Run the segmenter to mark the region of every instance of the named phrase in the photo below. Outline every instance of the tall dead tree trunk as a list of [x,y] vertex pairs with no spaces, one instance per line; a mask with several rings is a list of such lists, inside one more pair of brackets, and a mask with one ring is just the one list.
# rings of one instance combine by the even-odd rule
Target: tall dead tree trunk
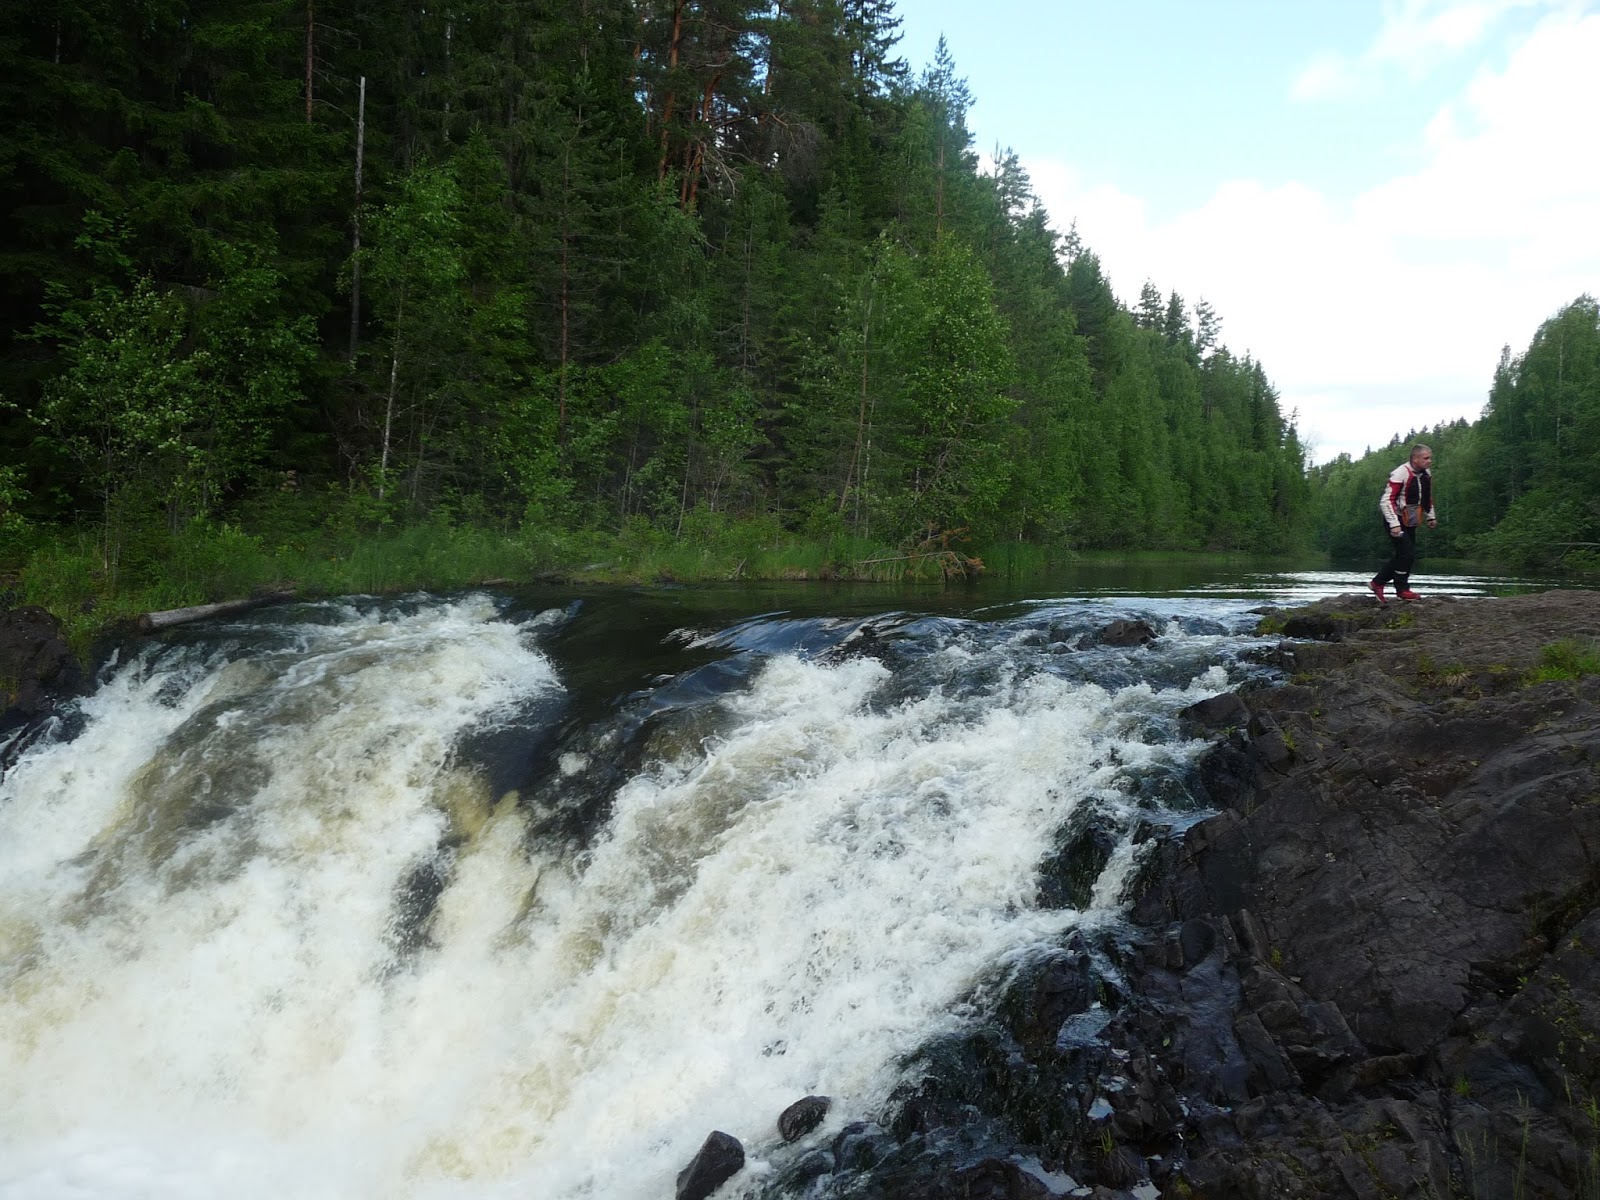
[[560,315],[558,377],[558,414],[557,445],[564,445],[568,408],[568,393],[567,389],[570,352],[570,259],[572,236],[570,216],[571,182],[570,164],[573,142],[580,136],[583,120],[580,108],[576,130],[564,146],[559,260],[560,266],[559,303]]
[[306,13],[305,58],[305,119],[307,124],[313,123],[315,49],[314,34],[314,0],[307,0]]
[[[445,76],[447,90],[450,72],[452,55],[453,29],[453,21],[447,18],[445,28]],[[446,143],[450,143],[450,114],[451,108],[448,89],[443,102],[442,123],[442,133],[443,139]]]
[[401,348],[401,332],[405,297],[403,289],[396,306],[395,329],[392,345],[391,366],[381,447],[378,498],[380,503],[385,499],[387,479],[387,467],[390,455],[393,418],[397,393],[398,370]]
[[698,183],[704,168],[707,144],[712,135],[712,120],[714,108],[715,90],[721,79],[720,69],[707,82],[695,114],[700,126],[700,131],[685,148],[685,175],[680,187],[680,207],[687,211],[692,210],[697,202]]
[[361,303],[361,224],[364,158],[364,120],[366,81],[364,75],[359,79],[359,90],[354,187],[351,316],[349,343],[349,360],[354,363],[358,346]]
[[[861,464],[867,437],[868,421],[870,336],[870,318],[875,297],[869,294],[863,319],[858,418],[858,422],[851,461],[841,493],[838,511],[841,517],[846,510],[852,483]],[[857,507],[859,515],[859,494],[862,484],[857,482],[858,503]]]

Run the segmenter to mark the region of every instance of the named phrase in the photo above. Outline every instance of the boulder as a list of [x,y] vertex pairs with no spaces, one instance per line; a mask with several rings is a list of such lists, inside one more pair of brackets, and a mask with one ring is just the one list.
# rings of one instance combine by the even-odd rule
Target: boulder
[[1148,623],[1142,620],[1119,619],[1110,623],[1101,630],[1097,638],[1098,644],[1115,647],[1142,646],[1156,639],[1157,633]]
[[1180,718],[1203,730],[1212,731],[1247,727],[1251,715],[1245,701],[1235,692],[1225,692],[1198,702],[1183,709],[1178,714]]
[[59,622],[47,611],[34,605],[0,612],[0,773],[7,771],[23,751],[55,723],[57,704],[86,690],[86,675],[62,634]]
[[712,1131],[694,1158],[679,1174],[676,1181],[676,1200],[705,1200],[743,1168],[745,1160],[744,1148],[736,1137],[721,1131]]
[[831,1099],[825,1096],[809,1095],[791,1104],[779,1116],[777,1122],[778,1131],[785,1142],[793,1142],[814,1130],[824,1119],[831,1106]]
[[0,685],[7,690],[6,707],[26,717],[33,717],[49,709],[58,699],[81,693],[85,682],[84,673],[62,634],[60,623],[44,609],[36,606],[25,606],[0,613]]

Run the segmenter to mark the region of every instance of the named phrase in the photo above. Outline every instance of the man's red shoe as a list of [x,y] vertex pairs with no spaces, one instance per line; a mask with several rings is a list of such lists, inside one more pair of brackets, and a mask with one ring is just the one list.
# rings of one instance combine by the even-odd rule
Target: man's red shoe
[[1383,584],[1374,581],[1369,583],[1369,587],[1375,595],[1379,604],[1386,604],[1385,587]]
[[1419,595],[1408,588],[1397,592],[1397,597],[1404,601],[1414,601],[1422,599]]

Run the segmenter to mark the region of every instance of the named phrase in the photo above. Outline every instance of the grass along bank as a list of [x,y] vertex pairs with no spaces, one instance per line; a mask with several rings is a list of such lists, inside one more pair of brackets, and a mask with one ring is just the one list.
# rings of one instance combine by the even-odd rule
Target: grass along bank
[[[33,530],[25,542],[13,540],[3,559],[6,603],[40,605],[62,621],[72,645],[81,652],[101,628],[144,613],[285,591],[308,597],[453,589],[543,579],[625,584],[759,580],[937,581],[960,566],[976,561],[958,540],[937,538],[906,549],[849,537],[811,538],[785,531],[773,520],[733,520],[703,510],[688,514],[682,529],[663,529],[641,519],[617,532],[569,531],[537,526],[507,531],[468,521],[439,520],[366,529],[333,525],[298,531],[250,532],[228,523],[194,522],[175,532],[160,529],[122,540],[111,555],[101,529]],[[1004,550],[1005,573],[1023,573],[1048,567],[1051,556],[1038,547],[1021,546]]]

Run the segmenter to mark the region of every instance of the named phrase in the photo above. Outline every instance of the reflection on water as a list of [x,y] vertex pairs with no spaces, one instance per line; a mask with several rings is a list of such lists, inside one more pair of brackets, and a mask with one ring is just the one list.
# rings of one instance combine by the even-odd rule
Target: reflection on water
[[[1259,598],[1283,605],[1300,604],[1343,593],[1355,593],[1364,597],[1366,586],[1377,563],[1365,568],[1288,570],[1243,570],[1228,573],[1208,572],[1179,582],[1168,577],[1167,585],[1153,595]],[[1554,581],[1537,578],[1463,572],[1428,572],[1425,568],[1412,576],[1413,587],[1426,594],[1463,597],[1512,594],[1557,586]],[[1114,583],[1096,590],[1095,595],[1124,596],[1153,593],[1134,585],[1131,589]]]
[[[1348,592],[1366,598],[1366,585],[1378,562],[1331,566],[1274,558],[1193,557],[1164,560],[1078,561],[1023,575],[1006,575],[1003,565],[971,583],[762,582],[641,588],[536,586],[517,593],[530,612],[571,603],[576,594],[608,603],[624,599],[603,630],[588,626],[574,634],[602,650],[619,638],[653,646],[657,658],[678,660],[677,648],[659,644],[654,628],[660,613],[676,612],[684,628],[722,628],[760,616],[864,617],[889,611],[934,612],[991,619],[1013,604],[1067,603],[1103,599],[1163,601],[1176,599],[1245,600],[1261,604],[1294,605]],[[1411,581],[1422,595],[1467,597],[1509,594],[1583,585],[1548,577],[1500,574],[1466,563],[1430,563],[1424,559]]]

